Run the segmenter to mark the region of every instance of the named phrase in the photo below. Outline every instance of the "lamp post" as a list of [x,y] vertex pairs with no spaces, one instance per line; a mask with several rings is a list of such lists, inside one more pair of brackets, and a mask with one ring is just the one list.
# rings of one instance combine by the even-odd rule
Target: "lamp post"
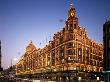
[[64,71],[65,59],[62,59],[62,65],[63,69],[61,70],[62,76],[61,78],[63,79],[64,76],[63,75]]

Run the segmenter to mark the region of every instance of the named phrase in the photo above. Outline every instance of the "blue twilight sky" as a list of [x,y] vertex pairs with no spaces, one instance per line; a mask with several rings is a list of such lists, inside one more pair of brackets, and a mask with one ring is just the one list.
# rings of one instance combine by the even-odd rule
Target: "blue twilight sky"
[[[69,7],[72,0],[0,0],[0,39],[2,42],[2,65],[5,69],[6,68],[11,65],[11,59],[15,58],[19,58],[18,59],[22,56],[25,51],[26,46],[29,44],[30,40],[32,40],[34,44],[35,44],[37,48],[42,47],[46,44],[46,37],[48,42],[50,40],[50,36],[52,37],[54,33],[55,33],[60,30],[64,27],[64,21],[66,20],[68,12]],[[110,0],[73,0],[76,11],[77,16],[79,19],[79,26],[82,26],[86,28],[90,38],[95,40],[98,42],[102,42],[102,31],[103,23],[107,20],[105,19],[110,19]],[[13,64],[17,63],[14,60],[13,59]],[[59,20],[63,20],[62,22]]]

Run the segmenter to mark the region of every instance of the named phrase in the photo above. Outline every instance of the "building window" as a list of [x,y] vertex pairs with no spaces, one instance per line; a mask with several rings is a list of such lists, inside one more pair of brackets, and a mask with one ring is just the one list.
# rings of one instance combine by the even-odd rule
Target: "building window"
[[80,48],[80,44],[78,44],[78,48]]
[[62,59],[64,59],[64,46],[62,47],[60,47],[60,61],[62,64]]
[[62,63],[65,63],[65,59],[62,59]]
[[110,63],[109,65],[109,70],[110,68]]
[[72,58],[68,57],[68,61],[69,60]]
[[53,41],[52,43],[52,48],[56,47],[55,46],[55,43]]
[[73,39],[73,35],[71,34],[70,33],[68,37],[70,41],[71,40]]
[[67,33],[66,36],[66,40],[72,40],[73,39],[73,35],[71,33]]
[[109,29],[109,35],[110,33],[110,27]]
[[73,55],[73,53],[72,49],[68,50],[66,52],[67,55]]
[[60,43],[63,43],[63,37],[60,38]]
[[48,61],[47,64],[50,65],[50,61]]
[[73,26],[74,25],[70,24],[70,30],[73,30]]
[[76,29],[76,24],[74,24],[74,29]]
[[109,61],[110,59],[110,52],[109,50],[109,56],[108,54],[109,57]]
[[73,47],[75,47],[75,43],[73,43]]
[[87,50],[88,50],[87,46],[86,49]]
[[80,67],[78,66],[77,65],[76,70],[80,70]]
[[72,42],[68,42],[70,43],[67,43],[66,48],[72,48],[73,47],[73,43]]
[[51,62],[50,57],[51,59],[51,53],[49,53],[47,57],[47,59],[48,63],[46,64],[50,65],[50,60]]
[[61,48],[60,53],[61,56],[64,56],[64,48]]
[[79,47],[78,51],[78,55],[81,55],[82,51]]
[[56,49],[56,57],[60,56],[58,54],[58,49]]
[[110,38],[109,40],[109,49],[110,47]]
[[93,62],[91,58],[90,63],[92,66],[93,64]]
[[69,56],[68,59],[67,63],[69,63],[73,62],[73,58]]
[[51,57],[52,65],[55,65],[55,51],[53,50],[51,55],[53,55]]
[[75,55],[75,48],[73,51],[73,55]]
[[75,35],[73,35],[73,39],[75,40]]

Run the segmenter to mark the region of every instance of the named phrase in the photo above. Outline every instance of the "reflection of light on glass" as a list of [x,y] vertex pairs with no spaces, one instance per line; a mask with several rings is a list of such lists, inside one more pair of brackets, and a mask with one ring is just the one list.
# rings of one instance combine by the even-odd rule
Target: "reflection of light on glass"
[[97,77],[97,80],[99,80],[99,77]]

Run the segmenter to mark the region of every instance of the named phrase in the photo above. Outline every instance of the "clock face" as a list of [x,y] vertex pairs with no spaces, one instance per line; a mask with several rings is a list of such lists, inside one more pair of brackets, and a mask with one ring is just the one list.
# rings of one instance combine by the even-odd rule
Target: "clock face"
[[73,12],[69,15],[73,16],[75,14]]

